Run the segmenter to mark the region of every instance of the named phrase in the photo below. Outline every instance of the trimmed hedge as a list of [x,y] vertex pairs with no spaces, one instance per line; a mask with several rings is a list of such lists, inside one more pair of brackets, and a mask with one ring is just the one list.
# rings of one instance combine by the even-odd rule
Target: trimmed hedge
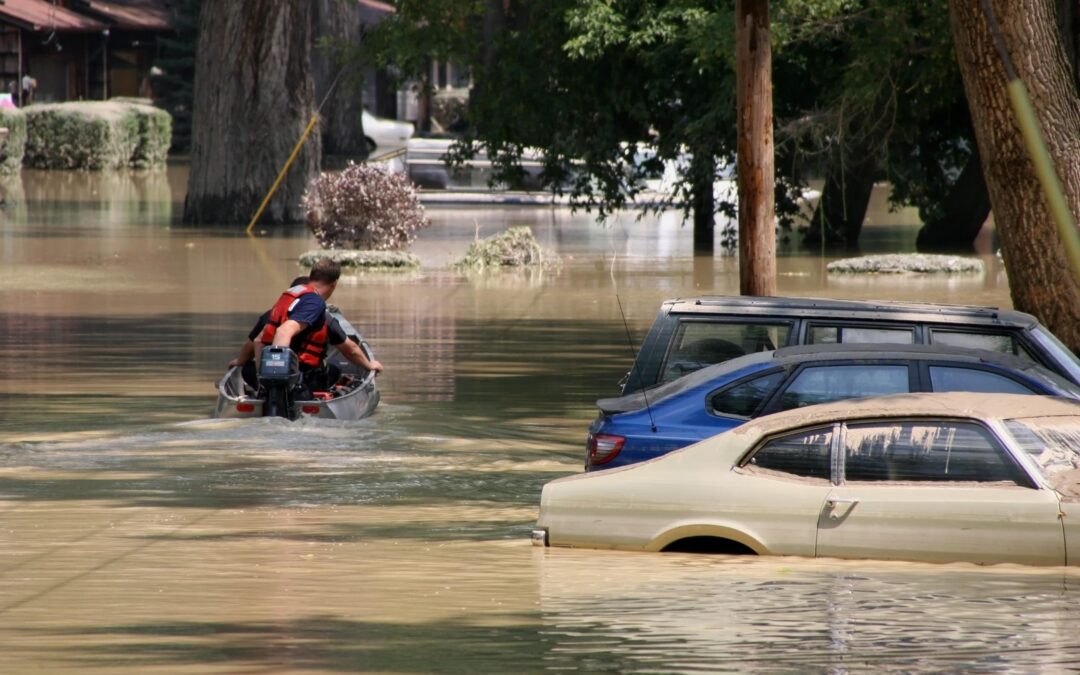
[[127,168],[151,168],[164,166],[171,139],[171,116],[165,111],[146,104],[129,100],[111,100],[98,102],[74,102],[32,105],[22,109],[26,116],[26,138],[24,163],[28,168],[51,169],[82,169],[97,170]]
[[8,128],[8,134],[0,150],[0,174],[7,175],[19,173],[22,165],[27,135],[27,117],[21,109],[0,108],[0,127]]

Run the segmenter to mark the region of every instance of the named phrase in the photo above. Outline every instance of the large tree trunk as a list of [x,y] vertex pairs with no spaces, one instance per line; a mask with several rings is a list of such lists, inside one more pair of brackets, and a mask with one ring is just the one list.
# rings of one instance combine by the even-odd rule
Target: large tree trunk
[[983,174],[983,167],[976,149],[947,196],[944,205],[944,213],[940,219],[926,222],[917,235],[916,247],[920,251],[943,250],[954,250],[965,247],[971,248],[991,211],[990,199]]
[[[184,222],[207,224],[246,224],[255,213],[302,134],[314,110],[313,83],[310,70],[311,40],[311,0],[230,0],[226,2],[205,2],[200,17],[191,162]],[[318,171],[321,152],[318,132],[311,134],[261,218],[264,223],[298,222],[303,218],[299,200],[310,178]]]
[[[363,74],[355,67],[343,67],[333,50],[329,51],[315,40],[312,45],[312,71],[314,79],[316,102],[326,101],[320,112],[320,125],[323,154],[367,157],[368,149],[362,126],[362,111],[364,103],[362,94]],[[326,37],[344,43],[357,42],[361,37],[361,9],[359,4],[342,0],[316,0],[312,3],[314,34],[317,38]]]
[[715,236],[715,179],[716,167],[715,158],[706,151],[694,152],[691,167],[693,233],[694,253],[698,256],[714,256]]
[[[979,0],[951,0],[950,5],[951,26],[1002,249],[1014,307],[1035,315],[1074,350],[1080,348],[1080,288],[1068,263],[1007,97],[1007,79]],[[1050,153],[1066,191],[1071,209],[1076,214],[1080,187],[1080,111],[1055,18],[1053,0],[1035,0],[1023,3],[991,0],[1003,33],[1004,44],[1029,92]]]
[[865,148],[859,148],[854,152],[841,146],[836,148],[826,169],[826,177],[821,197],[815,210],[804,239],[805,244],[821,243],[823,237],[827,243],[857,244],[868,207],[878,169],[877,153]]
[[774,160],[769,0],[736,0],[736,69],[738,209],[740,269],[740,292],[745,295],[774,295],[776,290],[775,177]]

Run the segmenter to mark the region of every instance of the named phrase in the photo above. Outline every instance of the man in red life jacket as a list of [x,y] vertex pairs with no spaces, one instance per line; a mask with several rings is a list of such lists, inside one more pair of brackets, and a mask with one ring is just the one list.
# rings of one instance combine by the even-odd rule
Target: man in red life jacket
[[[331,384],[324,362],[330,338],[331,322],[327,319],[326,302],[334,291],[340,275],[340,264],[328,258],[322,258],[312,267],[307,284],[296,285],[286,290],[270,310],[267,324],[256,342],[256,358],[261,345],[288,346],[296,353],[300,363],[300,369],[309,390],[324,390]],[[349,360],[377,373],[383,369],[379,361],[369,360],[359,347],[347,340],[348,344],[339,344],[339,349]]]
[[[339,353],[350,362],[363,368],[377,373],[383,371],[384,367],[378,360],[370,359],[355,340],[347,334],[333,314],[328,311],[325,319],[328,325],[327,337],[329,345],[337,348]],[[241,366],[243,379],[253,388],[257,387],[257,379],[254,356],[255,352],[255,342],[259,340],[269,321],[272,310],[267,310],[259,318],[242,345],[236,357],[229,361],[228,367]],[[324,386],[315,390],[324,390],[336,380],[336,374],[329,372],[334,367],[328,366],[327,381]],[[290,288],[308,284],[309,276],[302,276],[294,279],[290,284]]]

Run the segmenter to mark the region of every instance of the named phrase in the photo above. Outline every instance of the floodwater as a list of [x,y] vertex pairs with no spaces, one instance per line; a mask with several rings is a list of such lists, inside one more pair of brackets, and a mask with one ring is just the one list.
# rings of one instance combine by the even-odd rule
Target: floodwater
[[[0,615],[0,671],[106,673],[535,672],[1063,672],[1080,665],[1080,576],[1070,570],[534,549],[528,539],[543,482],[582,470],[584,433],[596,398],[613,394],[662,298],[738,291],[736,259],[692,259],[690,232],[673,217],[638,219],[632,213],[602,227],[586,215],[550,208],[439,208],[413,248],[425,264],[418,272],[354,275],[343,280],[333,298],[369,341],[387,369],[379,381],[383,401],[374,417],[353,424],[210,420],[215,382],[255,318],[299,270],[295,257],[314,244],[302,229],[244,233],[177,226],[184,181],[181,169],[152,174],[26,174],[3,184],[9,202],[0,213]],[[827,257],[788,252],[778,261],[781,294],[1009,304],[1003,270],[986,245],[986,274],[972,278],[835,278],[823,273]],[[524,223],[563,261],[557,269],[461,275],[446,267],[473,239]],[[911,213],[891,213],[877,203],[863,252],[910,250],[915,235]]]

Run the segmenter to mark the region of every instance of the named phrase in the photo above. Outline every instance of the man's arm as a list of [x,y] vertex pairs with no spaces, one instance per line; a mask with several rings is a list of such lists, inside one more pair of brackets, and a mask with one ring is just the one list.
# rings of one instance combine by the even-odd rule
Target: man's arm
[[276,329],[272,345],[288,347],[294,336],[306,327],[307,323],[301,323],[292,319],[288,319]]
[[240,349],[237,356],[228,363],[230,367],[240,366],[253,358],[255,354],[255,343],[251,340],[246,340]]
[[365,352],[352,339],[347,339],[336,347],[347,360],[368,370],[378,373],[382,372],[384,369],[381,363],[377,360],[368,358]]

